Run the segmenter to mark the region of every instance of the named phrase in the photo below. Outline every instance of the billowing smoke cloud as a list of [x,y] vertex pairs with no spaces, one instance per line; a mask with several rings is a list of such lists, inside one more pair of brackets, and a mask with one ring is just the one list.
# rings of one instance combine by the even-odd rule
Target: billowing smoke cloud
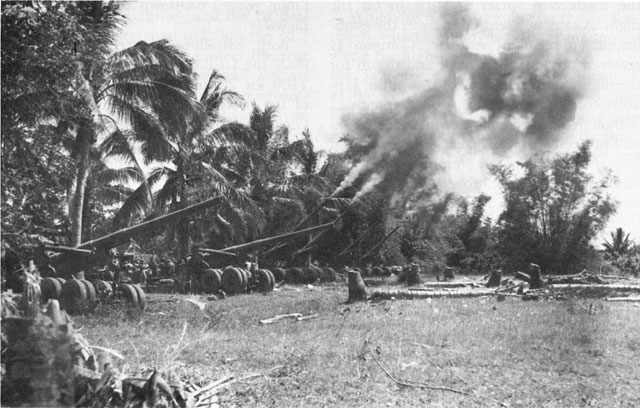
[[[464,172],[466,157],[474,155],[467,162],[479,163],[479,156],[488,153],[494,158],[509,155],[513,150],[526,155],[552,147],[559,139],[564,129],[573,119],[584,88],[588,54],[582,44],[569,42],[557,32],[533,24],[524,19],[514,22],[507,40],[501,45],[499,54],[489,55],[472,49],[467,44],[480,24],[471,15],[467,6],[449,2],[441,8],[442,25],[439,34],[441,75],[437,85],[418,91],[411,96],[378,109],[344,117],[343,122],[348,133],[345,139],[351,151],[361,159],[341,185],[338,192],[360,179],[363,187],[368,190],[381,183],[392,188],[394,193],[410,192],[422,187],[439,170],[445,173]],[[453,176],[435,176],[442,190],[457,192]],[[408,76],[403,70],[401,77]]]
[[362,186],[359,190],[357,194],[353,198],[354,203],[360,199],[378,185],[384,178],[384,174],[374,173],[369,176],[367,180]]

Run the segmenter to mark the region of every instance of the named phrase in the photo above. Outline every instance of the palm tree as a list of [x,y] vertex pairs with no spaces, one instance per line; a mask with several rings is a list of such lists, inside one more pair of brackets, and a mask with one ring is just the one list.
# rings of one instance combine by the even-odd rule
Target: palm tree
[[630,234],[628,232],[625,236],[625,231],[621,228],[617,228],[615,232],[611,232],[611,240],[610,242],[606,240],[603,244],[605,251],[605,257],[612,259],[616,258],[627,253],[632,246],[632,242],[629,238]]
[[[109,208],[119,206],[119,213],[136,214],[151,206],[148,185],[136,192],[142,196],[137,196],[131,186],[137,184],[145,183],[145,173],[133,147],[133,132],[114,132],[98,146],[93,147],[90,152],[91,162],[91,167],[84,198],[82,219],[83,227],[82,236],[89,240],[94,238],[93,233],[97,230],[106,231]],[[116,168],[108,166],[109,161],[116,161],[120,166]],[[96,205],[100,210],[95,210]],[[100,224],[95,226],[96,221]]]
[[[214,69],[199,100],[205,111],[207,118],[206,125],[188,128],[183,132],[178,132],[175,139],[176,143],[165,142],[166,156],[169,160],[159,163],[151,171],[146,181],[149,187],[157,190],[154,195],[155,213],[161,213],[185,207],[195,201],[199,201],[218,195],[221,199],[210,222],[204,221],[190,224],[193,231],[194,227],[200,235],[206,235],[212,231],[224,235],[223,231],[238,239],[243,239],[250,231],[261,228],[262,214],[241,188],[240,176],[233,166],[234,160],[244,155],[247,146],[255,143],[251,129],[239,123],[220,123],[220,108],[223,103],[241,104],[243,100],[239,94],[226,88],[223,83],[224,77]],[[132,195],[131,206],[123,208],[114,221],[118,225],[122,226],[137,215],[143,215],[148,209],[142,204],[133,204],[144,200],[145,185],[141,185]],[[177,238],[179,257],[185,257],[189,252],[190,235],[195,235],[189,228],[190,223],[182,223],[170,238]]]
[[127,126],[131,129],[147,163],[158,160],[166,160],[170,153],[168,146],[175,141],[175,135],[185,132],[188,127],[195,128],[202,126],[202,108],[194,98],[194,87],[192,65],[188,57],[165,40],[151,43],[140,42],[129,48],[113,54],[101,65],[77,62],[75,89],[84,104],[79,110],[82,114],[71,120],[68,126],[75,135],[74,155],[77,165],[77,173],[72,187],[69,212],[72,223],[71,245],[75,246],[82,242],[82,220],[87,181],[91,171],[91,148],[100,140],[124,133],[121,126]]
[[[323,175],[324,167],[318,171],[322,152],[316,151],[308,129],[304,131],[301,138],[292,142],[288,141],[288,130],[284,128],[273,131],[275,108],[269,105],[262,110],[255,106],[251,116],[251,128],[258,134],[260,143],[252,152],[253,156],[248,162],[252,164],[250,189],[252,198],[261,205],[266,215],[266,225],[263,235],[273,235],[291,231],[324,199],[330,195],[334,188]],[[324,207],[311,222],[317,223],[322,219],[332,220],[337,216],[337,210]],[[284,243],[265,251],[274,256],[277,249],[285,247]],[[345,200],[330,198],[337,206]],[[288,245],[289,250],[296,245]]]

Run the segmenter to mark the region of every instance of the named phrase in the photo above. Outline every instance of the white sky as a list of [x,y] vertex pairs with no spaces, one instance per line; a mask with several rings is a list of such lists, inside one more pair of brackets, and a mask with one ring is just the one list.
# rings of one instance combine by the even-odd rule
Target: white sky
[[[250,102],[278,105],[278,123],[287,125],[295,138],[308,126],[318,147],[330,151],[341,150],[338,140],[343,133],[341,118],[344,114],[374,107],[432,82],[438,69],[437,45],[438,5],[433,3],[326,2],[244,3],[167,1],[167,2],[128,2],[123,9],[128,21],[118,39],[117,48],[130,46],[141,40],[149,42],[165,38],[193,57],[201,88],[213,67],[225,75],[229,87],[243,95],[249,103],[245,111],[226,110],[227,118],[248,122]],[[579,101],[575,119],[558,149],[564,151],[575,148],[580,140],[593,139],[593,169],[595,173],[606,167],[611,168],[620,180],[612,192],[620,203],[617,214],[608,225],[607,232],[621,225],[638,243],[640,235],[640,3],[571,3],[553,4],[531,3],[473,3],[472,11],[482,24],[473,39],[476,48],[494,52],[514,16],[521,15],[551,22],[565,34],[584,36],[592,52],[587,95]],[[398,88],[390,89],[384,85],[384,72],[406,71],[406,81]],[[495,185],[488,181],[475,187],[495,196]]]

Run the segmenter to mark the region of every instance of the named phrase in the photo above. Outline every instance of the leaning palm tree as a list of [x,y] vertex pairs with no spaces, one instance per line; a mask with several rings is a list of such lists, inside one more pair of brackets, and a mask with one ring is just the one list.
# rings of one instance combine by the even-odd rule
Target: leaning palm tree
[[[76,132],[74,154],[77,164],[77,173],[72,187],[69,212],[72,223],[71,245],[75,246],[82,242],[82,217],[86,185],[91,169],[91,148],[101,140],[125,133],[127,128],[132,131],[147,163],[169,159],[170,153],[169,146],[176,141],[175,135],[185,132],[188,127],[195,128],[203,125],[202,108],[194,98],[194,87],[192,65],[188,57],[164,40],[151,43],[140,42],[133,46],[110,56],[104,65],[87,67],[79,63],[75,83],[76,91],[84,103],[82,111],[87,112],[73,120],[70,127]],[[151,190],[147,188],[147,194],[151,195]]]
[[615,232],[611,232],[611,240],[610,242],[606,240],[603,244],[605,251],[605,255],[607,258],[614,259],[618,257],[627,253],[632,246],[632,242],[629,237],[631,236],[628,232],[625,236],[625,231],[621,228],[617,228]]

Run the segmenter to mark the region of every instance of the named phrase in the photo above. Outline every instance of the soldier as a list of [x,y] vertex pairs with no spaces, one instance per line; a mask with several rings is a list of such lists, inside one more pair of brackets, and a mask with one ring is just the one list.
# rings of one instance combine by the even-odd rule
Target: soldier
[[171,276],[171,275],[168,270],[168,259],[164,257],[162,257],[159,264],[159,277],[162,278],[167,278]]
[[176,264],[173,260],[169,259],[167,261],[166,267],[167,265],[167,276],[172,277],[175,275],[176,275]]
[[158,266],[156,262],[155,255],[153,256],[151,256],[149,263],[149,270],[151,274],[153,277],[157,277],[158,275]]
[[5,246],[3,242],[2,249],[2,277],[7,289],[11,289],[15,293],[22,293],[23,283],[21,277],[21,271],[22,265],[18,254],[10,248]]
[[260,268],[258,266],[257,256],[256,254],[247,254],[245,264],[248,271],[252,272]]
[[115,269],[113,275],[113,289],[114,293],[117,293],[117,289],[120,282],[120,278],[121,270],[125,266],[118,261],[115,265]]

